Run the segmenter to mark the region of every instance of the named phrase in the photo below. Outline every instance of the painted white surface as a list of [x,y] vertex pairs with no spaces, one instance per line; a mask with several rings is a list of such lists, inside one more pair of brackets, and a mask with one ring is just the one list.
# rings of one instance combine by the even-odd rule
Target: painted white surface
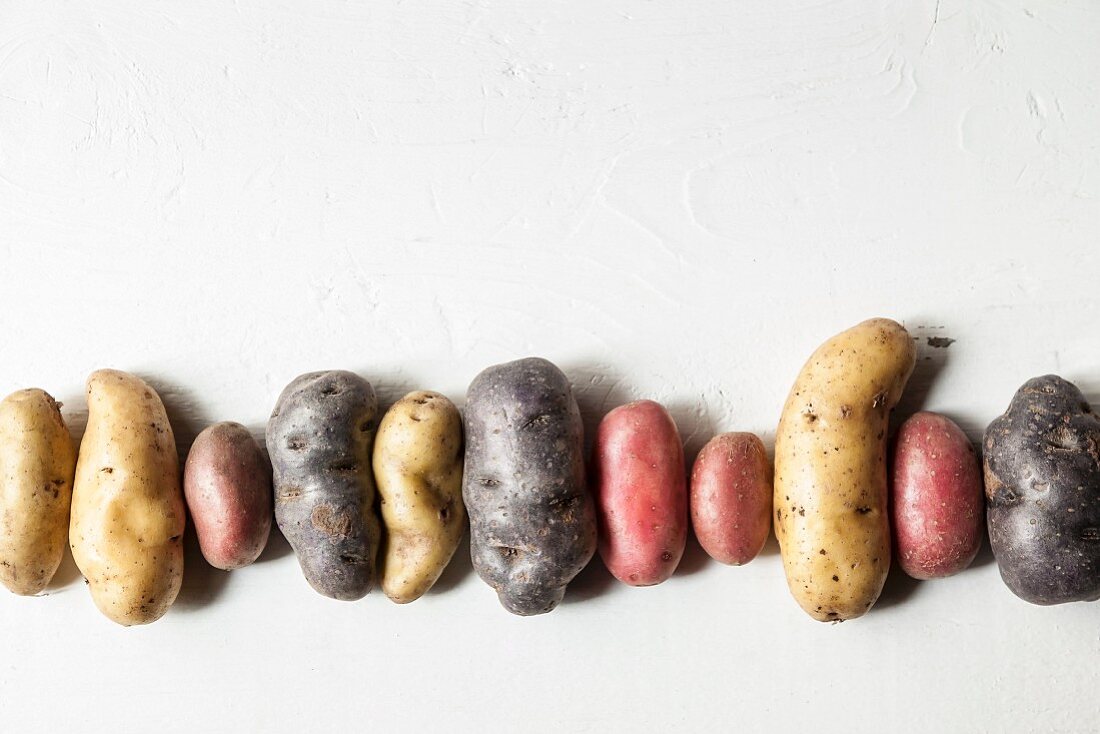
[[[921,363],[904,407],[945,410],[976,438],[1025,378],[1056,370],[1100,401],[1100,8],[1092,2],[778,2],[771,0],[496,2],[71,2],[6,0],[0,13],[0,392],[39,385],[62,399],[79,435],[85,374],[104,365],[140,372],[161,390],[184,446],[205,423],[230,418],[261,429],[280,388],[302,370],[339,367],[359,370],[391,401],[410,388],[436,388],[460,401],[468,381],[487,364],[536,353],[555,360],[573,377],[589,426],[610,406],[643,395],[669,404],[693,454],[717,430],[757,430],[770,442],[783,399],[804,358],[826,336],[871,315],[902,319],[922,340]],[[1006,591],[986,550],[978,566],[951,580],[916,585],[892,576],[884,600],[864,619],[831,627],[810,621],[789,598],[774,547],[746,568],[723,568],[690,548],[683,572],[659,588],[618,587],[596,561],[554,614],[525,620],[507,615],[460,555],[432,596],[400,608],[376,592],[360,603],[335,603],[311,592],[281,538],[259,565],[227,575],[205,569],[192,547],[180,602],[149,628],[118,629],[97,614],[69,559],[46,599],[0,595],[0,731],[16,732],[428,730],[567,731],[701,730],[1082,731],[1099,726],[1100,605],[1031,608]],[[947,351],[923,346],[931,334],[957,339]]]

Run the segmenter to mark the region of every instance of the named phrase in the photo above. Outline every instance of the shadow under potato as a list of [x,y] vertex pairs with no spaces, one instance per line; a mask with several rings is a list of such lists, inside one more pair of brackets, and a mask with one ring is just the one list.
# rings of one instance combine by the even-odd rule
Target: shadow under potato
[[771,556],[780,556],[780,550],[778,541],[773,532],[769,531],[768,537],[764,545],[755,558],[761,558]]
[[625,378],[612,370],[609,365],[598,363],[582,363],[562,366],[562,370],[569,380],[581,414],[584,433],[584,452],[586,467],[588,462],[597,427],[607,412],[618,406],[629,402],[633,399],[628,391],[623,387]]
[[61,562],[56,572],[45,590],[46,594],[56,593],[65,590],[83,577],[74,560],[68,544],[66,542]]
[[881,593],[875,605],[875,609],[884,609],[903,604],[917,593],[922,582],[911,577],[903,571],[901,567],[894,561],[891,566]]
[[214,421],[202,413],[198,407],[198,401],[195,393],[175,383],[167,382],[159,378],[139,373],[135,374],[152,387],[160,398],[172,429],[179,455],[181,472],[188,452],[197,435]]
[[620,583],[608,570],[597,552],[586,566],[569,584],[562,604],[564,605],[591,600],[609,591],[616,585]]
[[264,549],[255,562],[256,564],[270,562],[293,554],[293,549],[288,542],[273,519],[268,541]]
[[987,526],[983,522],[982,543],[975,558],[967,569],[964,569],[963,574],[967,570],[974,569],[996,564],[996,560],[988,537]]
[[700,544],[694,533],[689,531],[686,541],[683,555],[673,575],[676,577],[689,576],[704,570],[713,561]]
[[891,433],[895,433],[898,426],[912,415],[922,410],[937,379],[946,366],[949,358],[948,349],[943,347],[929,347],[921,327],[917,327],[914,331],[917,344],[915,365],[912,373],[891,416]]
[[220,596],[229,580],[231,572],[220,570],[210,565],[203,556],[190,517],[184,539],[184,570],[181,588],[173,608],[185,611],[195,611],[212,603]]
[[470,576],[473,571],[470,548],[470,535],[467,527],[450,561],[436,582],[426,594],[432,595],[450,592],[462,584],[465,579]]

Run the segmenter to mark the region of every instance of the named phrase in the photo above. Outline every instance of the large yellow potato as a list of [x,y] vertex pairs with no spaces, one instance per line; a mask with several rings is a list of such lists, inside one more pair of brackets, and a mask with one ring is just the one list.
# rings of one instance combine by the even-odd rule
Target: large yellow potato
[[94,602],[104,615],[122,625],[146,624],[160,618],[175,600],[182,582],[185,515],[178,457],[173,435],[163,404],[154,390],[141,379],[123,372],[102,369],[90,375],[87,382],[88,424],[79,452],[73,491],[70,543],[75,562],[87,580]]
[[40,389],[26,389],[14,393],[0,402],[0,582],[16,594],[31,595],[41,592],[52,578],[62,559],[67,538],[76,450],[59,410],[60,404]]
[[393,602],[406,603],[419,598],[434,584],[452,557],[464,531],[465,513],[461,491],[463,464],[463,435],[460,413],[447,398],[435,392],[421,391],[408,394],[387,411],[378,429],[373,452],[373,465],[385,531],[382,553],[382,590]]
[[788,585],[797,602],[810,615],[819,621],[841,621],[862,616],[877,600],[890,567],[891,540],[887,504],[886,442],[889,413],[898,401],[915,364],[915,344],[904,327],[888,319],[869,319],[831,338],[817,349],[802,369],[785,404],[776,437],[774,499],[775,525]]

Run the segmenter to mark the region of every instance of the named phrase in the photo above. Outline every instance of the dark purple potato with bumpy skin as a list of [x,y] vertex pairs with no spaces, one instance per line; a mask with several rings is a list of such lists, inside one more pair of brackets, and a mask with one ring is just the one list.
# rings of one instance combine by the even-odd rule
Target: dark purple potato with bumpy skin
[[496,590],[504,608],[523,617],[550,612],[562,600],[567,584],[589,563],[596,548],[596,519],[593,499],[587,490],[583,460],[583,431],[580,414],[567,378],[556,366],[542,358],[527,358],[487,368],[474,379],[467,392],[465,469],[462,494],[470,517],[472,562],[481,579]]
[[361,599],[371,588],[375,578],[375,560],[380,538],[380,524],[374,508],[375,490],[371,465],[371,451],[378,418],[377,398],[370,383],[349,371],[327,371],[302,374],[283,389],[268,424],[266,442],[273,469],[276,522],[295,552],[307,581],[322,595],[341,600]]
[[1003,581],[1018,597],[1035,604],[1046,605],[1100,599],[1100,421],[1076,386],[1057,376],[1049,375],[1028,380],[1016,393],[1007,411],[991,423],[984,434],[984,462],[989,538]]

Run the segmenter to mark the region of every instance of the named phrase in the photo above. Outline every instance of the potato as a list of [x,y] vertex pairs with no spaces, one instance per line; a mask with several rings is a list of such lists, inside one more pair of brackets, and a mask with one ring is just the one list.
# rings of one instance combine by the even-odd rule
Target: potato
[[783,409],[776,437],[774,505],[776,531],[789,589],[804,611],[819,621],[841,621],[862,616],[877,600],[889,569],[891,541],[887,505],[886,437],[889,413],[898,401],[915,364],[915,345],[904,327],[888,319],[870,319],[838,334],[819,347],[801,370]]
[[305,578],[318,593],[339,600],[357,600],[369,592],[375,580],[375,560],[380,538],[380,523],[374,507],[375,489],[371,465],[371,450],[376,428],[377,400],[371,384],[357,375],[343,370],[305,373],[289,383],[280,396],[268,424],[266,441],[273,468],[276,522],[296,554]]
[[1100,599],[1100,421],[1076,386],[1058,376],[1048,375],[1028,380],[1014,395],[1007,411],[988,426],[984,438],[984,465],[988,528],[991,546],[1004,582],[1019,597],[1034,604],[1047,605]]
[[76,458],[75,447],[60,413],[60,404],[41,389],[26,389],[11,394],[0,403],[0,581],[15,594],[34,595],[45,589],[61,562],[67,540],[69,517]]
[[222,422],[208,427],[197,436],[188,455],[184,470],[184,494],[203,556],[212,566],[224,570],[236,569],[250,564],[258,558],[267,543],[272,522],[273,506],[271,470],[258,444],[246,427],[234,422]]
[[457,409],[446,397],[434,392],[411,392],[392,406],[382,418],[374,444],[373,465],[385,531],[380,559],[382,591],[395,603],[407,603],[418,599],[432,587],[453,556],[465,529],[466,516],[462,498],[463,439],[461,418]]
[[472,562],[479,576],[497,592],[503,606],[510,612],[524,616],[550,612],[562,600],[567,584],[585,567],[595,553],[597,532],[594,505],[586,486],[583,458],[583,430],[579,410],[566,376],[550,362],[539,358],[527,358],[487,368],[474,379],[467,392],[467,441],[462,494],[470,517]]
[[666,581],[675,570],[684,552],[687,530],[687,494],[683,447],[675,423],[663,406],[649,399],[617,407],[603,418],[596,432],[592,461],[593,484],[599,521],[599,551],[604,564],[617,579],[632,586],[650,586]]
[[908,576],[922,580],[950,576],[968,567],[978,552],[983,534],[984,502],[981,472],[974,447],[960,428],[945,416],[929,412],[919,412],[907,419],[900,428],[896,439],[891,468],[891,517],[899,564]]
[[80,446],[73,492],[69,539],[74,560],[87,581],[95,604],[110,619],[124,626],[151,623],[163,616],[175,599],[181,586],[184,561],[182,539],[186,523],[178,455],[172,430],[163,405],[155,391],[140,378],[115,370],[98,370],[87,379],[88,424]]
[[743,565],[754,559],[765,545],[771,530],[772,496],[772,465],[762,441],[753,433],[723,433],[712,438],[699,453],[693,465],[690,487],[690,506],[692,526],[701,546],[714,560],[731,565]]

